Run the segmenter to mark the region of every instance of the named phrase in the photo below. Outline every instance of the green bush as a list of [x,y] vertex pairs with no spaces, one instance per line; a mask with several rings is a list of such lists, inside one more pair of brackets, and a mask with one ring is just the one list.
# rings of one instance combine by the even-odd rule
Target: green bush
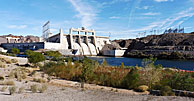
[[61,56],[63,55],[59,52],[57,51],[47,51],[46,50],[45,55],[50,56],[56,58],[60,57]]
[[45,60],[44,54],[43,56],[41,53],[30,51],[29,51],[25,54],[29,54],[28,55],[29,62],[35,64],[36,67],[37,65],[37,63]]
[[123,88],[132,89],[137,88],[139,85],[139,77],[138,70],[136,69],[131,69],[131,70],[123,79],[122,84]]
[[160,92],[162,96],[173,96],[176,95],[172,92],[172,88],[169,86],[165,86],[163,87],[162,87]]
[[11,51],[11,53],[15,54],[19,54],[20,52],[20,50],[16,48],[12,48]]

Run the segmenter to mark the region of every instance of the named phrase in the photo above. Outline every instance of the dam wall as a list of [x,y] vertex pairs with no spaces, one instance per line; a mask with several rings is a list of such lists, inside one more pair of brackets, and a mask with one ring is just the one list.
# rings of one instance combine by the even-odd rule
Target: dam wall
[[[81,55],[92,56],[96,56],[103,47],[106,44],[110,44],[109,37],[96,36],[95,33],[97,33],[93,30],[87,30],[84,28],[80,29],[76,29],[72,28],[69,30],[69,34],[64,34],[61,28],[59,33],[48,38],[48,41],[54,43],[59,43],[61,48],[60,51],[61,49],[72,50],[72,55]],[[54,47],[55,46],[49,46],[47,47],[51,47],[59,49],[58,46]],[[65,54],[64,51],[63,54]],[[71,53],[66,53],[69,54]]]

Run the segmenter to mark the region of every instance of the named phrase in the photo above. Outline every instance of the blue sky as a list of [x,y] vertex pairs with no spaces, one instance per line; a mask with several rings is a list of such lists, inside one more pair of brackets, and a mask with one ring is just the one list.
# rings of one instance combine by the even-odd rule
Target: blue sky
[[156,30],[161,33],[168,28],[176,28],[180,25],[185,27],[186,32],[190,32],[194,31],[194,0],[0,0],[0,35],[8,34],[21,35],[31,35],[42,36],[42,25],[49,20],[50,22],[51,32],[56,33],[58,32],[59,28],[63,29],[66,34],[72,26],[74,28],[79,28],[83,26],[89,29],[94,29],[98,32],[96,34],[100,36],[109,36],[110,34],[111,39],[121,39],[134,38],[143,36],[137,33],[142,33],[146,31],[146,35],[153,34],[149,31]]

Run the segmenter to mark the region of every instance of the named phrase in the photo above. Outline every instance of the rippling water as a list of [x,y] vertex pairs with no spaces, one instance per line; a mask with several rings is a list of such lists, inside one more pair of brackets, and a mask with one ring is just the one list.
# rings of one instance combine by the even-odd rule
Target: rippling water
[[[123,61],[124,65],[129,66],[137,66],[135,65],[141,66],[142,60],[144,59],[138,58],[134,58],[118,57],[88,57],[91,59],[96,60],[100,63],[104,62],[103,61],[103,59],[105,59],[109,65],[114,66],[119,66]],[[155,65],[160,64],[164,67],[172,67],[181,69],[186,70],[194,70],[194,61],[192,60],[157,60],[155,63]]]

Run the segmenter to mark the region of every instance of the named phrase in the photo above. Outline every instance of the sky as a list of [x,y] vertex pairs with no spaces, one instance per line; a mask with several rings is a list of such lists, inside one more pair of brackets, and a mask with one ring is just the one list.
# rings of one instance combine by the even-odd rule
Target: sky
[[[101,36],[110,36],[110,39],[125,39],[141,37],[146,35],[157,34],[162,34],[165,29],[172,28],[178,28],[180,26],[185,28],[185,32],[189,33],[194,31],[194,0],[0,0],[0,35],[10,34],[17,35],[22,35],[24,36],[29,35],[42,36],[42,26],[48,21],[50,21],[50,28],[51,32],[55,34],[58,33],[61,27],[64,31],[64,32],[68,34],[71,27],[75,28],[79,28],[84,27],[87,29],[93,29],[96,31],[96,35]],[[153,32],[155,29],[155,33]],[[143,33],[145,34],[138,34]]]

